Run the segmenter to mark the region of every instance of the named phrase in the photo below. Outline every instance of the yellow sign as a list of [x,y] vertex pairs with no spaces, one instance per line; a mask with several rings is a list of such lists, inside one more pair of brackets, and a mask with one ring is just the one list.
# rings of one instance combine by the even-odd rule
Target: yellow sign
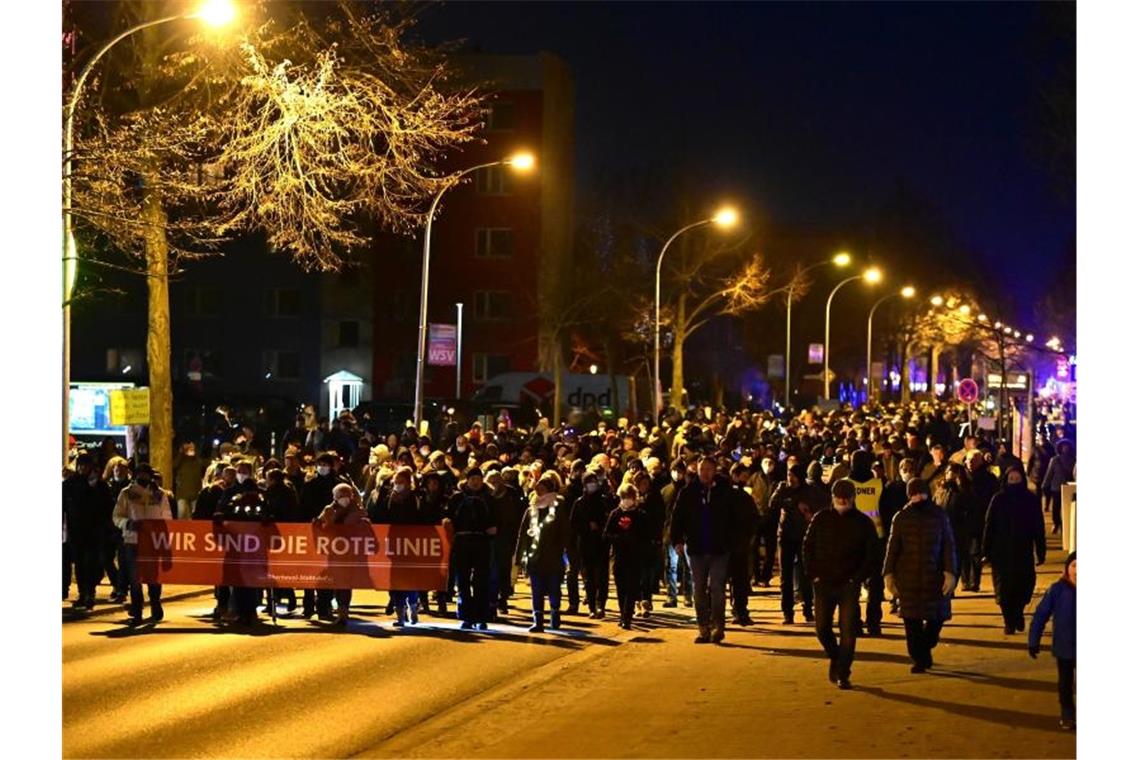
[[144,387],[109,391],[111,425],[142,425],[149,424],[149,388]]

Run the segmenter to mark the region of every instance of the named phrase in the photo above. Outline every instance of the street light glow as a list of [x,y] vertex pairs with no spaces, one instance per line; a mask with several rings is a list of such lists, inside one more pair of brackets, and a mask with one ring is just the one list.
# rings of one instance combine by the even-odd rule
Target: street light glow
[[988,317],[984,313],[977,316],[977,320],[982,323],[986,323],[988,321]]
[[877,267],[872,267],[863,272],[863,279],[867,282],[873,284],[880,282],[883,277],[882,271]]
[[1014,330],[1013,334],[1015,338],[1020,339],[1021,335],[1020,331],[1016,330]]
[[717,211],[712,220],[715,224],[723,228],[730,228],[735,226],[739,222],[739,217],[736,209],[726,206]]
[[508,158],[505,162],[517,171],[528,171],[534,168],[536,161],[534,154],[527,152],[519,152]]
[[210,26],[219,28],[230,24],[236,16],[237,11],[234,3],[229,0],[206,0],[193,17],[200,19]]
[[996,329],[1000,329],[1003,327],[1002,323],[999,321],[994,323],[995,330]]
[[938,307],[943,305],[943,298],[939,295],[935,295],[930,298],[930,303],[935,306]]
[[958,312],[964,316],[969,316],[971,310],[968,304],[963,304],[958,308]]
[[1034,340],[1034,335],[1032,334],[1028,334],[1025,336],[1025,340],[1031,344]]
[[1005,327],[1004,325],[1003,331],[1005,334],[1009,334],[1012,332],[1012,328],[1010,326],[1006,325]]
[[900,295],[905,298],[912,298],[915,296],[916,292],[915,288],[912,286],[906,286],[900,291]]
[[851,262],[851,257],[849,253],[845,252],[839,252],[832,259],[833,263],[840,267],[848,266]]
[[598,368],[599,367],[595,364],[591,364],[589,367],[589,372],[593,375],[597,374]]

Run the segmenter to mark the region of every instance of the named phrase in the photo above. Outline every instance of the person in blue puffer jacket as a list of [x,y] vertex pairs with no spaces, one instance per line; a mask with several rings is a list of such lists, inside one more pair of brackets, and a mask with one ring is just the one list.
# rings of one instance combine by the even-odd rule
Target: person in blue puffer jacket
[[1037,606],[1029,630],[1028,643],[1030,656],[1036,658],[1040,650],[1040,642],[1046,624],[1051,617],[1053,621],[1053,633],[1051,651],[1056,659],[1059,679],[1058,688],[1061,707],[1060,727],[1065,730],[1074,730],[1076,725],[1075,706],[1076,626],[1076,551],[1067,557],[1062,578],[1051,585]]

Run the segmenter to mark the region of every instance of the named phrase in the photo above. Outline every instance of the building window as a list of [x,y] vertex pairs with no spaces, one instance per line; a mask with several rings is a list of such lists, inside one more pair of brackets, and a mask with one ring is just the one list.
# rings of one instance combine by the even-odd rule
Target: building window
[[483,195],[509,195],[512,191],[512,185],[511,176],[507,168],[502,165],[480,168],[475,175],[476,193]]
[[338,326],[338,338],[337,345],[341,348],[356,348],[359,344],[359,338],[360,326],[358,321],[341,321]]
[[111,375],[123,375],[136,374],[143,369],[143,353],[140,349],[120,348],[108,348],[106,352],[106,372]]
[[514,130],[516,126],[515,111],[515,107],[514,103],[507,101],[499,101],[492,104],[488,116],[487,129],[491,131],[507,131]]
[[504,320],[509,318],[510,306],[510,291],[475,291],[473,317],[478,320]]
[[218,316],[221,311],[223,298],[221,288],[196,286],[191,290],[190,305],[190,315],[200,317],[211,317]]
[[476,256],[482,258],[507,258],[513,256],[514,250],[513,230],[506,228],[478,228],[476,232]]
[[265,380],[298,380],[300,375],[300,367],[299,352],[290,350],[268,350],[263,353],[263,365],[265,369]]
[[265,312],[268,317],[296,317],[301,315],[302,309],[302,298],[300,289],[284,288],[270,288],[265,291]]
[[488,379],[504,373],[511,372],[509,356],[496,354],[474,353],[472,358],[473,364],[472,380],[476,383],[484,383]]
[[412,301],[409,291],[403,290],[392,290],[390,293],[390,316],[393,321],[400,323],[409,321],[412,314]]
[[183,356],[183,374],[187,379],[197,382],[205,379],[222,377],[222,356],[220,351],[211,349],[185,349]]

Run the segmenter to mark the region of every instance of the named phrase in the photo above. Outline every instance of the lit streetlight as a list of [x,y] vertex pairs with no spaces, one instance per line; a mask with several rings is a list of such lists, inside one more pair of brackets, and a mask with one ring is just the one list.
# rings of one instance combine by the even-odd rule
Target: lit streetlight
[[733,228],[739,221],[738,213],[734,208],[726,206],[717,211],[711,218],[704,219],[685,226],[675,232],[664,244],[657,258],[655,282],[654,335],[654,421],[656,425],[659,421],[660,409],[661,405],[657,399],[661,389],[660,378],[660,292],[661,270],[663,258],[670,244],[684,232],[708,224],[713,224],[723,229]]
[[[791,335],[792,295],[789,287],[787,295],[786,307],[786,344],[784,373],[785,377],[785,409],[791,408]],[[818,262],[807,267],[802,271],[805,273],[813,269],[831,264],[842,269],[850,264],[852,259],[849,253],[842,251],[837,253],[828,260]]]
[[427,335],[427,314],[429,282],[431,230],[433,221],[438,205],[446,191],[456,186],[463,177],[478,170],[499,166],[509,166],[516,171],[524,172],[532,170],[535,165],[535,156],[528,152],[521,152],[500,160],[477,165],[463,170],[448,177],[434,198],[430,207],[425,228],[421,281],[421,297],[419,315],[416,375],[414,403],[414,423],[418,430],[422,420],[423,392],[423,372]]
[[77,78],[67,105],[64,129],[63,204],[63,340],[62,425],[63,462],[66,466],[69,450],[68,440],[71,328],[70,313],[72,294],[77,274],[78,254],[73,228],[72,200],[73,194],[72,182],[74,149],[74,118],[84,85],[95,65],[111,48],[124,39],[142,30],[179,20],[190,19],[200,20],[211,26],[220,27],[232,22],[236,15],[236,7],[227,0],[208,0],[194,12],[168,16],[138,24],[119,34],[103,45],[86,63]]
[[939,307],[943,305],[944,301],[943,297],[940,295],[935,295],[930,298],[930,303],[935,306]]
[[860,274],[846,279],[837,284],[828,297],[825,312],[825,334],[823,379],[824,377],[824,400],[830,400],[830,313],[832,301],[837,292],[845,285],[861,279],[869,284],[876,284],[882,280],[882,271],[876,267],[871,267]]
[[873,382],[871,373],[872,357],[873,318],[876,310],[884,302],[894,297],[900,297],[911,300],[917,292],[913,286],[907,286],[895,293],[891,293],[883,296],[871,307],[868,318],[867,327],[866,367],[867,387],[867,404],[872,401],[873,389],[877,387],[877,383]]

